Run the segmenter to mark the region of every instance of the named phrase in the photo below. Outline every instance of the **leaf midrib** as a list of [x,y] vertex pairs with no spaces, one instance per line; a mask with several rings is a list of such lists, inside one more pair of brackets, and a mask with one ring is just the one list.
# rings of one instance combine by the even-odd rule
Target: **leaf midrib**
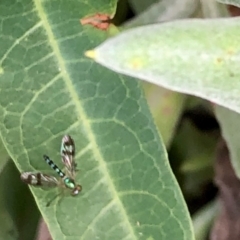
[[98,145],[97,145],[95,137],[87,116],[82,105],[78,98],[77,92],[75,90],[70,77],[65,66],[64,59],[62,58],[60,50],[51,28],[48,22],[47,16],[45,13],[44,8],[42,4],[42,1],[34,0],[35,6],[41,20],[42,20],[43,26],[46,32],[46,34],[49,40],[49,44],[53,51],[60,68],[61,68],[62,72],[63,79],[65,83],[67,89],[76,107],[76,111],[84,126],[86,130],[86,135],[88,139],[92,144],[92,150],[94,158],[99,162],[99,169],[104,177],[107,179],[109,192],[112,194],[112,198],[115,199],[116,203],[117,204],[121,214],[127,230],[131,236],[131,239],[137,239],[133,230],[132,225],[131,225],[124,207],[119,198],[116,190],[112,181],[105,162],[103,157],[98,149]]

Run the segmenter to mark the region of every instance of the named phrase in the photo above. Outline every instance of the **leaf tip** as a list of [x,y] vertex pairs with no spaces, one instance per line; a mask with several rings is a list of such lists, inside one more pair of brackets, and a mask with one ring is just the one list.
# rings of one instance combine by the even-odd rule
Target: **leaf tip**
[[96,55],[97,55],[95,50],[89,50],[85,52],[85,56],[91,58],[92,59],[96,59]]

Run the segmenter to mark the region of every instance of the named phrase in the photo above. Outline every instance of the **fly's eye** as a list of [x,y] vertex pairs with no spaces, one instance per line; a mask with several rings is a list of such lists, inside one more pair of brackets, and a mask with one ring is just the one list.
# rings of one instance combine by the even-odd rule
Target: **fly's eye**
[[73,190],[72,192],[72,196],[74,196],[78,195],[81,190],[82,190],[82,186],[81,185],[77,185]]

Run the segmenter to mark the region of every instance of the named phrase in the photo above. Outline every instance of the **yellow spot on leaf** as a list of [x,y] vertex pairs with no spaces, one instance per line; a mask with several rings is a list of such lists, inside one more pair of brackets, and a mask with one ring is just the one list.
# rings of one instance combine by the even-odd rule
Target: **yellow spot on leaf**
[[136,57],[132,59],[131,60],[129,63],[129,67],[133,69],[141,69],[144,65],[144,63],[141,58]]
[[219,66],[221,66],[223,64],[224,60],[223,58],[219,57],[215,59],[215,64]]
[[228,55],[232,55],[236,53],[235,52],[234,49],[230,48],[228,50],[227,48],[227,53]]
[[0,67],[0,74],[3,74],[4,72],[3,68]]
[[85,52],[85,56],[91,58],[92,59],[96,59],[96,54],[97,56],[96,51],[92,50],[87,51]]

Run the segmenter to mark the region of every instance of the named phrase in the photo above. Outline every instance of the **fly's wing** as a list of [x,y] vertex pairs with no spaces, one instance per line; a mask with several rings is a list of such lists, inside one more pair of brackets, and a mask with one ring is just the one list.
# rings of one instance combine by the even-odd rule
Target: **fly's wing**
[[77,165],[74,160],[75,152],[75,145],[73,140],[69,135],[65,135],[62,140],[61,148],[60,153],[61,151],[62,160],[63,164],[64,164],[68,172],[73,176],[76,170],[76,167]]
[[38,186],[40,187],[45,186],[50,187],[54,187],[58,185],[58,179],[53,176],[48,175],[46,174],[30,172],[25,172],[21,174],[21,180],[25,183],[34,186]]

